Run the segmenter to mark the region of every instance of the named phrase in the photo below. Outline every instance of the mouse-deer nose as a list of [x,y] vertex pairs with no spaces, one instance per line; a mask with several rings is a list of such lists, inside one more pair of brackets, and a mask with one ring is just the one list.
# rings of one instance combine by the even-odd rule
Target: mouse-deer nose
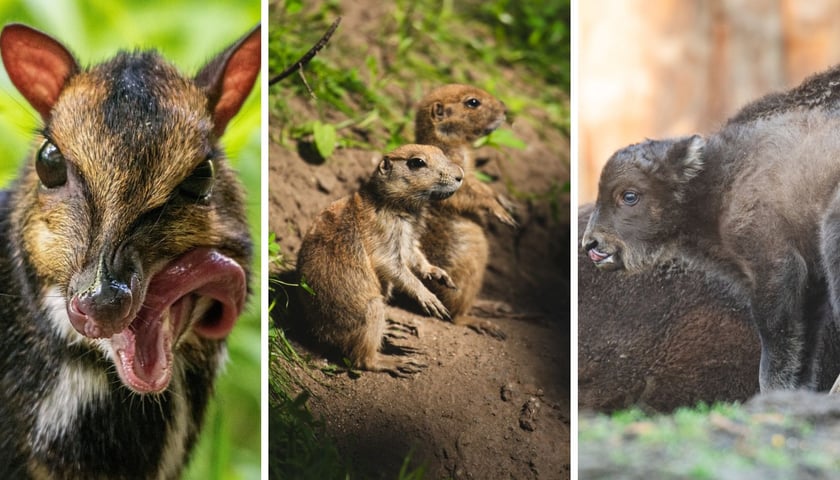
[[124,255],[121,251],[109,266],[105,256],[100,257],[97,266],[87,269],[72,279],[68,291],[70,296],[67,306],[68,315],[71,323],[78,332],[90,338],[108,338],[127,327],[138,307],[138,287],[137,267],[130,255]]
[[104,279],[94,283],[91,288],[73,295],[68,305],[68,312],[71,323],[78,332],[91,338],[109,337],[125,328],[130,321],[129,315],[133,299],[131,288],[127,284],[109,279]]

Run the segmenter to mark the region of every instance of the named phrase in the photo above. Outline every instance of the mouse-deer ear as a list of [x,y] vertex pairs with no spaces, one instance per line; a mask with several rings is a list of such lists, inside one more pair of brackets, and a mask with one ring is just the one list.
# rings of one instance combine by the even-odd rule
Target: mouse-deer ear
[[257,25],[254,29],[209,62],[195,77],[195,83],[205,90],[213,116],[215,135],[221,136],[231,118],[238,112],[251,90],[261,67],[261,26]]
[[61,43],[44,33],[22,24],[9,24],[0,32],[0,54],[6,70],[12,82],[18,90],[38,112],[44,121],[48,120],[53,106],[56,102],[68,79],[80,70],[77,62],[73,56]]

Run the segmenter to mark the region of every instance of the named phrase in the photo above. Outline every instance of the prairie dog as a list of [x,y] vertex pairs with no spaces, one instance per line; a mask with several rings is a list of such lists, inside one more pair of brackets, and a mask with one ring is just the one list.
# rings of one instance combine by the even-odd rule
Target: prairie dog
[[385,155],[368,182],[357,192],[333,203],[319,215],[304,238],[298,258],[297,267],[302,279],[315,291],[314,296],[302,291],[300,295],[306,321],[317,339],[340,350],[356,367],[373,371],[383,371],[398,375],[416,373],[423,365],[410,359],[383,355],[380,349],[386,329],[385,306],[393,287],[417,300],[428,313],[443,318],[449,317],[447,309],[421,282],[421,278],[438,282],[453,290],[455,285],[445,271],[429,263],[419,248],[417,237],[423,226],[423,212],[431,202],[442,200],[452,195],[462,184],[463,170],[452,162],[436,147],[421,145],[405,145]]
[[252,254],[241,189],[218,140],[250,92],[260,68],[260,28],[255,28],[208,63],[194,78],[186,77],[154,51],[121,52],[106,62],[84,69],[60,42],[25,25],[7,25],[0,35],[0,53],[11,81],[38,113],[43,123],[34,138],[35,150],[12,187],[0,197],[0,310],[4,319],[0,345],[0,478],[137,478],[178,479],[198,434],[217,372],[226,357],[224,340],[244,307]]
[[436,215],[444,211],[473,216],[478,220],[483,220],[484,213],[491,213],[503,222],[515,227],[516,223],[507,210],[513,206],[502,196],[497,194],[486,184],[479,181],[472,175],[475,164],[473,149],[473,142],[497,129],[505,121],[507,112],[505,104],[485,91],[472,86],[459,84],[450,84],[438,88],[430,92],[417,103],[415,118],[415,139],[417,143],[438,146],[455,163],[462,167],[465,172],[464,184],[452,198],[433,207]]
[[492,322],[467,315],[481,288],[489,254],[489,247],[484,231],[484,217],[488,212],[509,225],[516,224],[507,210],[509,203],[472,175],[474,164],[472,142],[500,127],[506,117],[506,107],[503,103],[485,91],[468,85],[450,84],[431,91],[418,103],[415,119],[415,134],[417,143],[437,146],[465,171],[464,185],[450,199],[433,205],[426,215],[426,229],[420,240],[422,249],[431,262],[447,271],[459,289],[447,289],[430,282],[426,283],[449,310],[455,324],[464,325],[499,338],[505,338],[502,330]]

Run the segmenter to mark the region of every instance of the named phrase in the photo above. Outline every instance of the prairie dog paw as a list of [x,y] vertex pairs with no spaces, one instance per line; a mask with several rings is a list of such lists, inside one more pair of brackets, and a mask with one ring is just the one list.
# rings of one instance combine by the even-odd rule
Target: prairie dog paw
[[433,293],[427,291],[418,295],[418,301],[427,314],[446,320],[451,318],[448,310]]
[[496,195],[496,203],[491,211],[496,218],[502,222],[514,228],[518,228],[518,222],[514,219],[512,215],[516,210],[516,206],[512,201],[501,195]]
[[457,287],[451,279],[447,273],[447,272],[440,268],[435,266],[430,266],[430,267],[424,276],[427,279],[432,279],[451,289],[457,289]]

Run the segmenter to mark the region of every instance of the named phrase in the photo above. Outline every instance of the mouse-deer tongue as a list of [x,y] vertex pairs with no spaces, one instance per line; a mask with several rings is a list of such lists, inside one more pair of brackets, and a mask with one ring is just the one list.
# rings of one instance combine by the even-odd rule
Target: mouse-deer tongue
[[[237,262],[213,249],[199,248],[173,260],[161,271],[154,275],[150,281],[143,305],[136,317],[126,329],[114,335],[110,340],[118,373],[124,384],[138,393],[160,393],[168,387],[172,374],[174,351],[180,336],[191,327],[199,337],[214,339],[224,339],[230,332],[243,308],[247,291],[245,271]],[[188,325],[200,298],[205,298],[215,303],[192,325]]]

